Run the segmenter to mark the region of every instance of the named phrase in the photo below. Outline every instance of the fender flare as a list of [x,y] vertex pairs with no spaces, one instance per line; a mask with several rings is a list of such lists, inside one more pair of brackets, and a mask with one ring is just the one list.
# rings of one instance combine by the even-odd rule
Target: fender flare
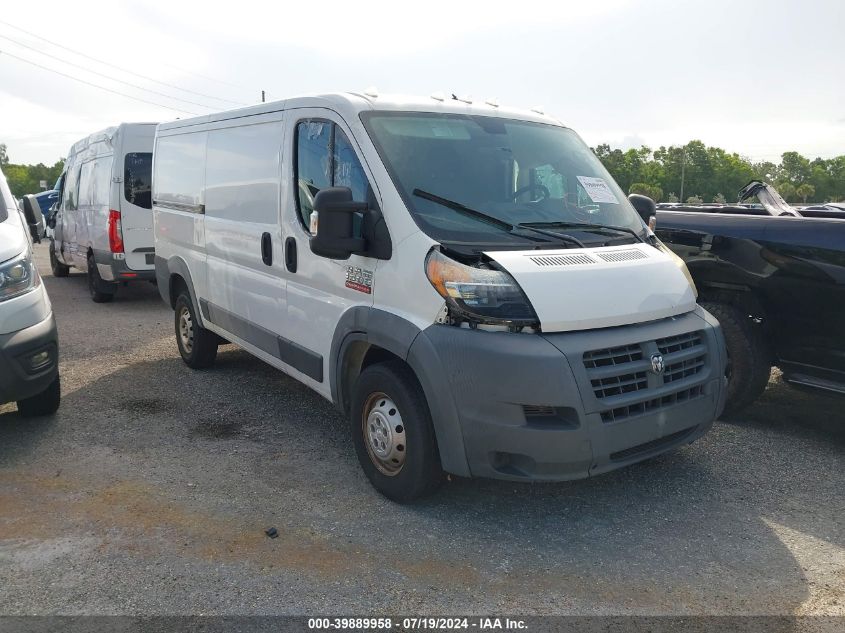
[[187,262],[182,258],[178,256],[173,256],[166,260],[162,256],[155,255],[155,267],[157,284],[160,295],[166,304],[174,309],[174,301],[171,295],[171,279],[173,275],[179,275],[186,283],[193,305],[195,315],[199,321],[199,325],[204,326],[204,316],[199,308],[199,298],[196,293],[192,278]]
[[448,472],[461,476],[470,476],[458,413],[437,352],[432,343],[416,325],[401,317],[383,310],[364,306],[356,306],[344,313],[337,324],[332,341],[329,363],[330,388],[333,402],[344,414],[348,409],[349,396],[352,386],[345,384],[344,368],[346,356],[355,343],[363,342],[384,349],[406,362],[415,374],[424,392],[430,411],[443,469]]

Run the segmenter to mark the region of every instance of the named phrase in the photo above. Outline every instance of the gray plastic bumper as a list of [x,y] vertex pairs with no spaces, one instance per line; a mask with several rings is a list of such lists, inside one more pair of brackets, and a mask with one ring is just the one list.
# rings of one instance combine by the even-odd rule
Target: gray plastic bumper
[[102,280],[108,282],[133,281],[141,280],[150,281],[156,279],[156,269],[140,270],[129,269],[125,259],[114,259],[114,254],[108,251],[95,250],[94,253],[95,262],[97,265],[98,272]]
[[[590,331],[536,335],[477,331],[441,325],[426,328],[415,341],[407,358],[421,380],[431,407],[441,452],[450,456],[443,463],[456,463],[455,444],[462,444],[468,471],[473,476],[511,479],[560,480],[581,478],[619,468],[688,443],[703,435],[722,411],[725,393],[725,351],[719,323],[699,307],[694,313],[651,323]],[[651,354],[662,353],[666,367],[662,374],[651,370]]]
[[[0,335],[0,404],[25,399],[43,392],[54,379],[58,372],[58,345],[56,324],[52,312],[49,317],[40,323],[13,333]],[[33,359],[38,360],[38,365],[33,369]]]

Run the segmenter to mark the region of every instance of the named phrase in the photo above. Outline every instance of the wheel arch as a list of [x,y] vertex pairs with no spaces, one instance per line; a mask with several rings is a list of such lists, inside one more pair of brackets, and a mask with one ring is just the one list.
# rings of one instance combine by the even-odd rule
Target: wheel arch
[[442,466],[445,471],[468,477],[470,473],[466,458],[461,429],[449,386],[443,379],[444,373],[440,368],[436,351],[418,327],[402,317],[374,308],[359,306],[350,309],[340,319],[333,338],[330,359],[330,387],[334,404],[344,415],[348,415],[355,382],[362,371],[372,364],[389,360],[398,360],[408,366],[421,386],[430,410]]

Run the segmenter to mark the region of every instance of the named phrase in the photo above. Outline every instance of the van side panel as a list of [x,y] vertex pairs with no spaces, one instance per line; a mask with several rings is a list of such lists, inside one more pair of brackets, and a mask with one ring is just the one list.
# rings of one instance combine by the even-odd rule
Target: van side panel
[[[159,264],[179,259],[189,271],[195,294],[194,301],[206,295],[205,219],[203,202],[204,170],[207,133],[198,132],[157,135],[153,159],[152,197],[156,255]],[[166,272],[178,276],[180,266]]]
[[[282,334],[281,317],[285,312],[285,285],[283,277],[283,243],[279,223],[281,156],[283,131],[280,112],[275,121],[228,124],[224,127],[208,131],[205,172],[205,227],[207,274],[210,281],[205,297],[218,314],[228,313],[240,322],[277,334]],[[233,334],[239,333],[212,315],[211,320]]]

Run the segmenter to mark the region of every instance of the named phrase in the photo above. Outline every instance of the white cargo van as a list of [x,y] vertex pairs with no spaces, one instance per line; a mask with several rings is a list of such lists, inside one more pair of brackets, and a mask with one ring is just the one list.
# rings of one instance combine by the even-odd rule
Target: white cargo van
[[695,291],[684,265],[657,241],[596,157],[573,131],[544,115],[461,101],[343,94],[294,99],[159,125],[154,153],[153,198],[158,288],[174,310],[176,342],[184,361],[195,369],[213,364],[220,340],[230,340],[316,390],[349,416],[353,441],[363,469],[376,488],[391,499],[408,500],[432,490],[446,473],[520,480],[565,480],[603,473],[691,442],[706,432],[723,407],[726,358],[719,323],[697,305]]
[[58,344],[56,324],[49,299],[33,259],[33,239],[38,242],[43,230],[43,217],[35,197],[30,195],[23,199],[23,211],[19,209],[9,190],[5,177],[0,171],[0,404],[16,401],[20,415],[27,417],[52,414],[58,409],[60,402],[60,382],[58,370]]
[[91,297],[96,303],[112,301],[120,282],[155,280],[151,201],[151,170],[155,123],[123,123],[88,136],[71,147],[59,185],[60,196],[50,222],[52,230],[50,249],[51,266],[55,277],[66,277],[71,266],[87,272]]

